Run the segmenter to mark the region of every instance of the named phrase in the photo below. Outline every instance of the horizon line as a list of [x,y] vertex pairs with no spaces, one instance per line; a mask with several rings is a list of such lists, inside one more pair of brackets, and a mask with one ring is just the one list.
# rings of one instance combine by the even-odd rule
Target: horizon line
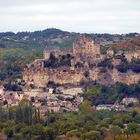
[[82,34],[105,34],[118,35],[122,35],[134,33],[136,34],[140,34],[140,33],[135,31],[133,32],[126,32],[122,33],[124,32],[117,33],[113,32],[115,33],[107,32],[86,32],[72,31],[58,28],[54,27],[47,27],[49,28],[39,29],[29,30],[15,31],[10,30],[4,31],[0,31],[0,33],[6,33],[10,32],[15,34],[23,32],[32,33],[38,31],[42,31],[50,29],[54,29],[63,31],[64,32],[74,33],[79,34],[77,33]]

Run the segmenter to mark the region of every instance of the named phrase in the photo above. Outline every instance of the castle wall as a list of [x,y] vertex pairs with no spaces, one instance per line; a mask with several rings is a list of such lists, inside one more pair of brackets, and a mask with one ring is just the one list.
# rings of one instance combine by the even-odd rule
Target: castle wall
[[85,78],[82,71],[73,71],[75,70],[65,71],[65,73],[62,69],[61,71],[59,70],[45,70],[47,71],[37,72],[30,72],[28,71],[24,73],[23,78],[28,85],[33,84],[37,87],[46,87],[46,85],[47,85],[49,81],[53,81],[57,84],[76,84],[80,82],[80,81],[82,81],[80,80]]

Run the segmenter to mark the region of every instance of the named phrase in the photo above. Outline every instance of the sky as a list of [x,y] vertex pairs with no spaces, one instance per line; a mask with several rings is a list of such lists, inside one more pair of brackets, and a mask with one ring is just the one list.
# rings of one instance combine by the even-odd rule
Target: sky
[[24,31],[28,31],[43,30],[47,28],[57,28],[63,30],[72,32],[91,33],[123,33],[136,32],[140,33],[140,0],[0,0],[0,32],[13,31],[13,32]]

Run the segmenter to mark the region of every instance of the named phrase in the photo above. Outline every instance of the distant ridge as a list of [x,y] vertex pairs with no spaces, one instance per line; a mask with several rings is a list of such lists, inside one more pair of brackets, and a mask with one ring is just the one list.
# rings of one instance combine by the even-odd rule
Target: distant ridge
[[[40,38],[44,39],[49,38],[53,38],[62,37],[71,36],[75,37],[80,34],[82,33],[71,32],[65,31],[59,29],[53,28],[47,28],[49,29],[35,31],[33,32],[16,32],[18,33],[10,32],[0,32],[0,38],[7,37],[9,38],[7,39],[13,39],[20,40],[24,38],[24,37],[32,40],[33,39]],[[140,35],[139,33],[135,33],[121,34],[113,34],[105,33],[101,34],[95,33],[88,34],[90,33],[86,33],[84,34],[91,37],[99,43],[102,42],[108,42],[113,43],[118,42],[123,40],[132,39],[136,37],[139,37]]]

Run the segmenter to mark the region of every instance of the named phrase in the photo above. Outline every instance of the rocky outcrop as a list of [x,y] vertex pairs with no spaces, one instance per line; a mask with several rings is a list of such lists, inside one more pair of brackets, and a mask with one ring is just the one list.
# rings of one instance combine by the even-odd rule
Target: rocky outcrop
[[[50,80],[51,81],[57,84],[79,84],[82,80],[96,81],[101,84],[107,85],[109,84],[113,84],[117,82],[121,82],[129,85],[137,83],[140,79],[140,74],[132,72],[130,70],[125,73],[118,72],[116,68],[112,69],[112,68],[121,64],[124,58],[125,57],[129,62],[133,57],[135,58],[139,58],[140,50],[139,52],[127,53],[122,52],[117,54],[114,54],[113,50],[109,49],[107,55],[101,55],[100,52],[100,47],[97,45],[95,45],[94,41],[89,38],[85,38],[85,35],[84,37],[80,37],[79,40],[74,43],[73,48],[73,52],[69,55],[65,52],[60,51],[60,49],[55,47],[56,48],[46,48],[44,52],[44,59],[38,59],[36,60],[26,68],[23,74],[23,78],[28,85],[34,84],[37,87],[46,87],[46,86]],[[50,55],[52,56],[53,54],[52,61],[50,61]],[[98,65],[101,61],[103,65]],[[67,56],[68,57],[68,61],[66,61]],[[108,61],[111,63],[106,63],[106,61]],[[62,65],[58,65],[59,63]]]
[[129,85],[138,83],[138,82],[140,79],[140,74],[139,73],[135,73],[131,71],[131,70],[125,73],[121,73],[119,72],[115,69],[113,69],[110,73],[111,76],[113,81],[115,82],[119,82],[124,83]]
[[52,81],[56,83],[57,84],[75,84],[80,83],[81,79],[84,79],[85,77],[83,73],[83,71],[79,70],[71,70],[67,67],[68,68],[60,67],[62,68],[54,69],[46,69],[42,71],[25,71],[23,77],[23,78],[26,82],[28,85],[33,84],[37,87],[46,87],[46,86],[50,80],[51,81]]

